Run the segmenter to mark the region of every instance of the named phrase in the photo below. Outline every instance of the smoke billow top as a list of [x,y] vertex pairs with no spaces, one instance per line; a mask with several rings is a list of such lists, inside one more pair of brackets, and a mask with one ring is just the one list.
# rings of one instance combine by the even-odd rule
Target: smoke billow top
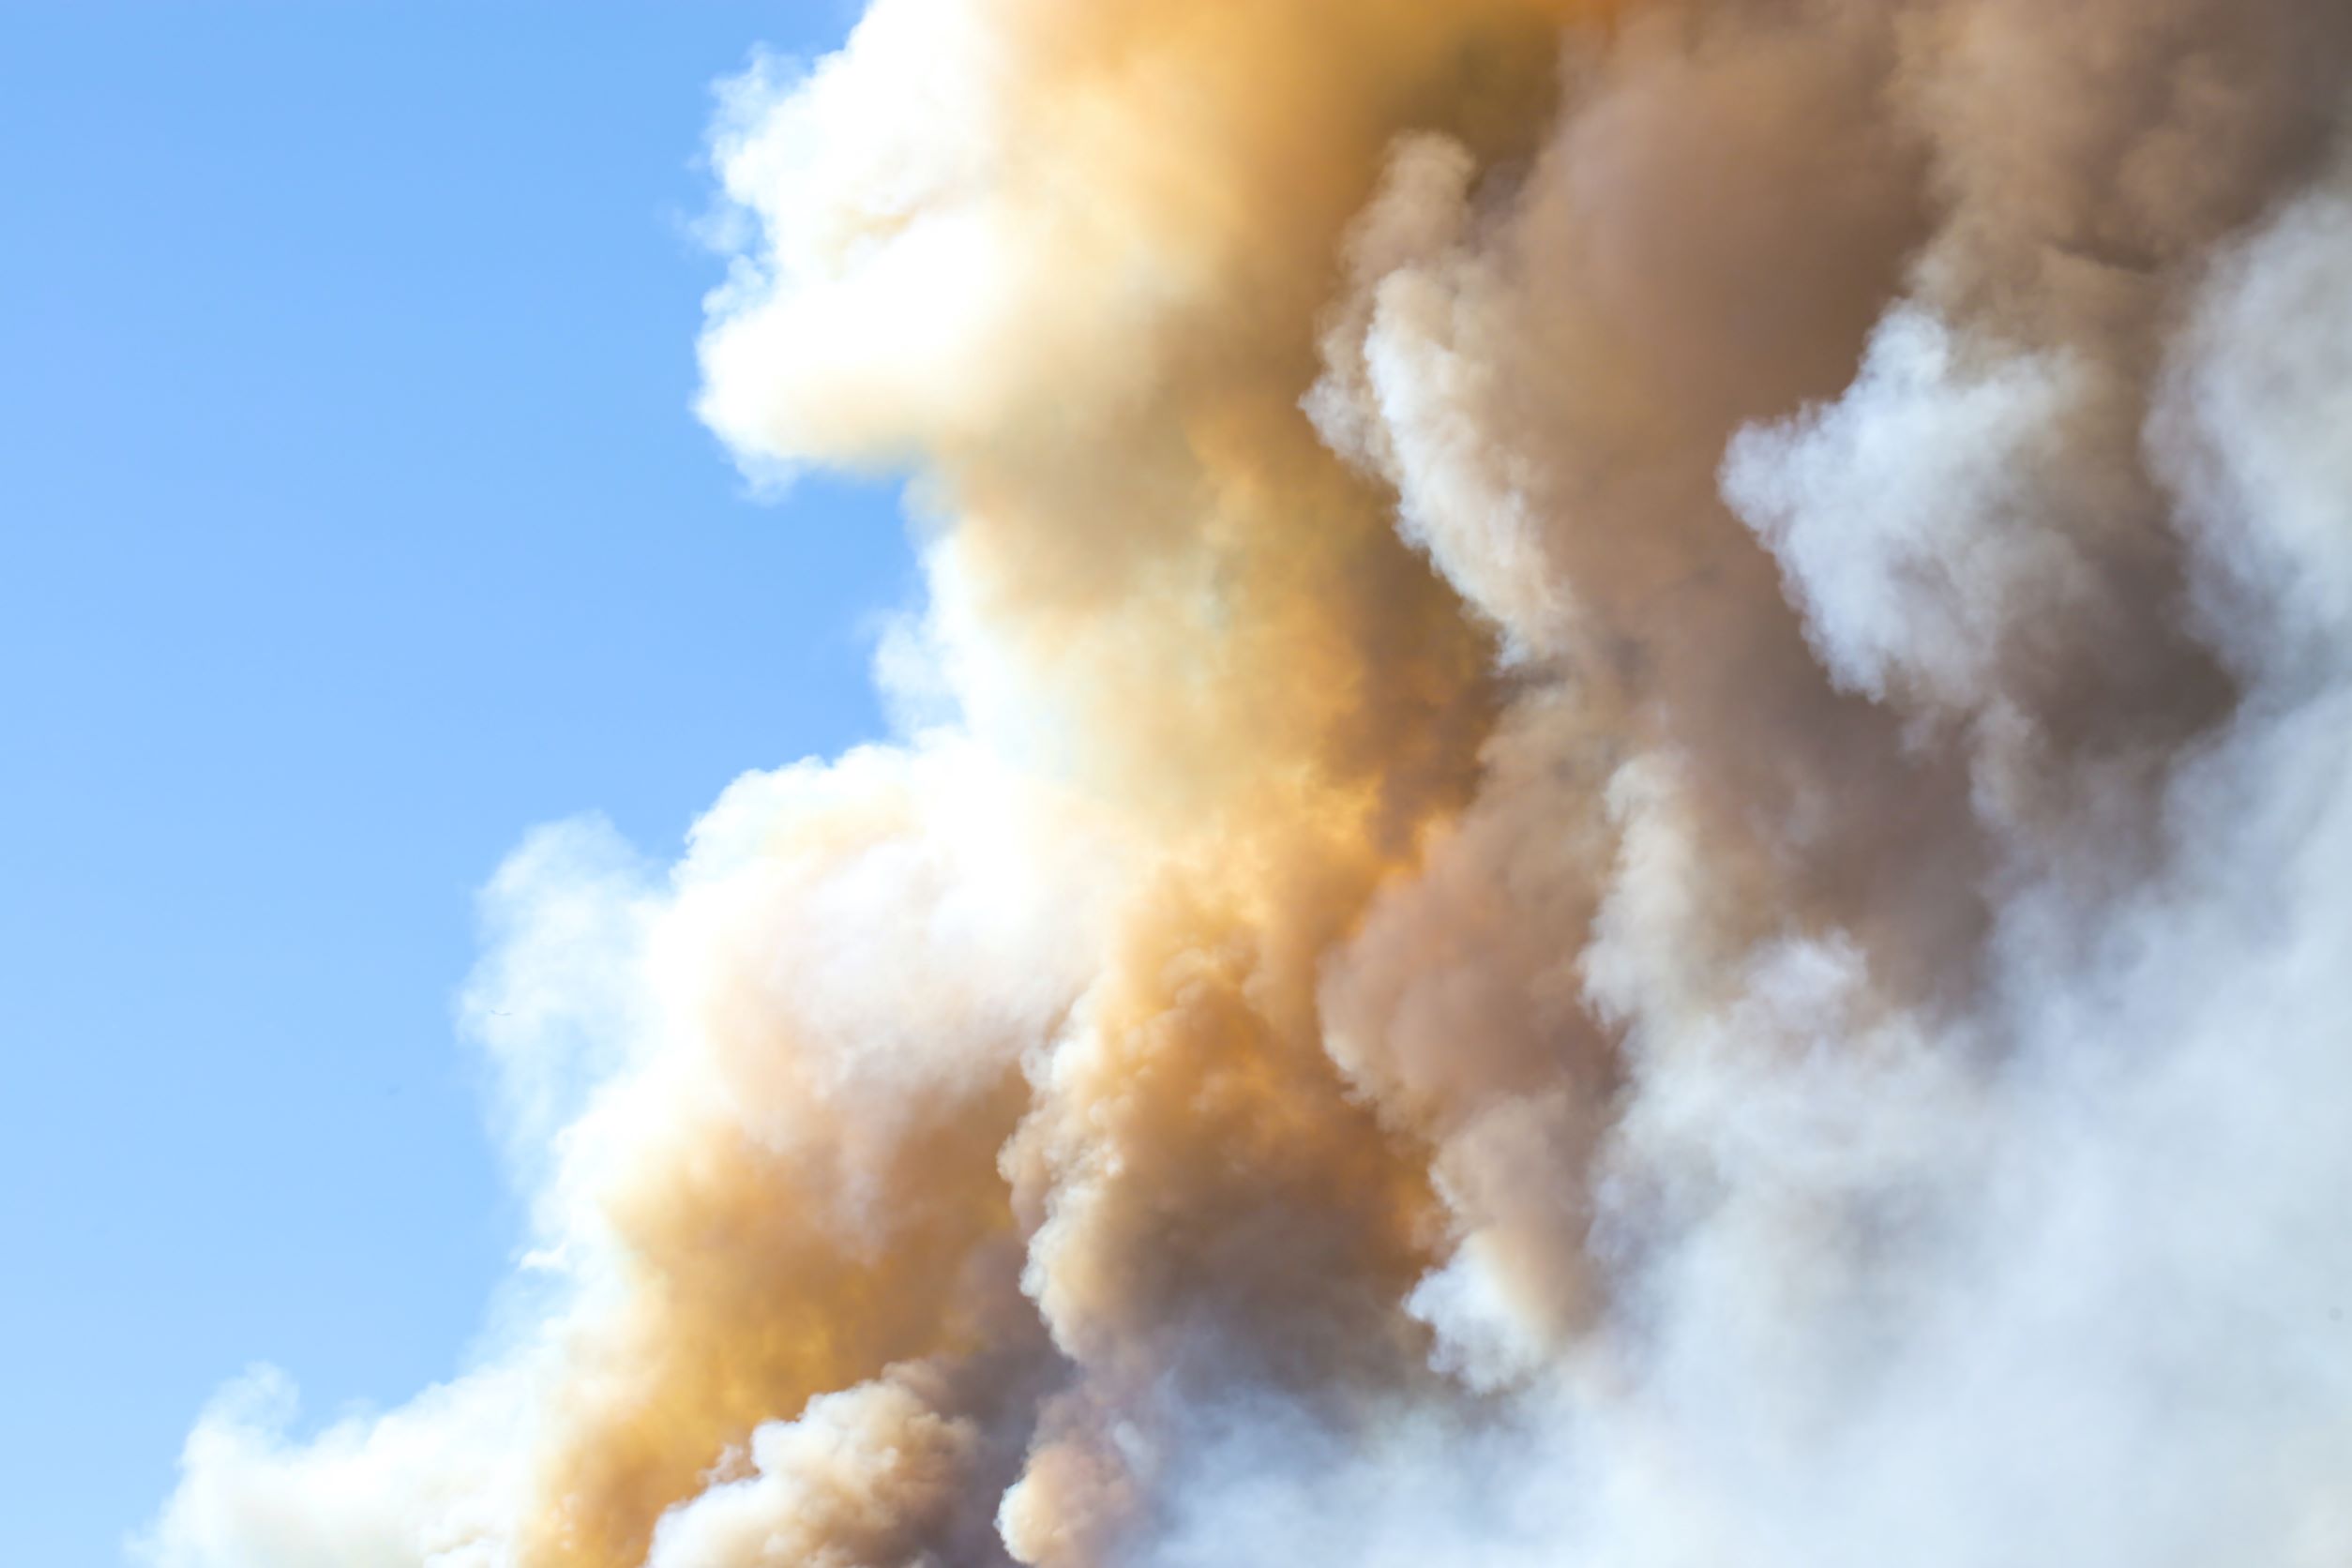
[[158,1568],[2343,1568],[2352,1561],[2352,9],[2332,0],[877,0],[838,54],[732,83],[714,141],[741,246],[703,338],[703,416],[750,469],[908,472],[928,595],[878,660],[902,739],[731,784],[665,873],[585,822],[534,835],[490,888],[490,949],[467,997],[535,1235],[477,1365],[398,1410],[297,1436],[283,1380],[251,1377],[204,1415],[146,1549]]

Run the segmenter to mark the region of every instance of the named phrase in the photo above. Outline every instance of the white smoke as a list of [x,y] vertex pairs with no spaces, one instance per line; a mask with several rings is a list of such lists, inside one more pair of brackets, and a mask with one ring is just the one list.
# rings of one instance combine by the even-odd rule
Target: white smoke
[[712,307],[704,415],[753,469],[902,462],[915,469],[932,602],[886,651],[913,729],[900,743],[738,780],[665,878],[585,824],[536,835],[498,877],[468,1015],[495,1058],[544,1289],[477,1368],[397,1411],[294,1439],[284,1381],[264,1374],[204,1416],[147,1552],[158,1568],[1201,1568],[1302,1562],[1648,1568],[2338,1566],[2352,1560],[2352,15],[2326,0],[1501,0],[1170,8],[1145,0],[879,0],[843,52],[793,79],[767,65],[731,91],[716,150],[752,246]]

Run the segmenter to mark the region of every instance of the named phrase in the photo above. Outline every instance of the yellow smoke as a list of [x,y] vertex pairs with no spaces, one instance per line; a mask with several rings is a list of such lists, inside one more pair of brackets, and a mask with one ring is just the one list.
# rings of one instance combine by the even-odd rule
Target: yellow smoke
[[[1121,907],[1082,1030],[1030,1094],[985,1093],[892,1153],[880,1209],[897,1217],[886,1257],[848,1259],[804,1223],[794,1172],[703,1129],[613,1200],[641,1281],[626,1339],[592,1354],[619,1371],[580,1395],[523,1560],[599,1565],[640,1561],[655,1523],[756,1426],[903,1361],[971,1349],[960,1296],[974,1259],[1017,1232],[1035,1243],[1036,1299],[1061,1349],[1110,1386],[1152,1377],[1155,1327],[1210,1310],[1289,1380],[1406,1379],[1425,1353],[1398,1306],[1442,1235],[1419,1152],[1349,1098],[1316,1028],[1317,963],[1434,822],[1462,805],[1496,704],[1489,636],[1393,531],[1389,499],[1320,445],[1298,404],[1317,376],[1317,314],[1334,288],[1340,240],[1400,131],[1439,130],[1491,159],[1529,154],[1550,111],[1560,27],[1599,17],[1588,2],[1136,4],[930,7],[903,24],[986,30],[964,112],[995,158],[965,184],[839,234],[774,311],[836,309],[926,223],[963,224],[971,248],[932,281],[960,297],[953,339],[839,384],[820,342],[798,384],[740,416],[726,403],[738,354],[769,353],[758,317],[712,343],[715,416],[742,442],[800,458],[917,463],[928,505],[953,527],[957,593],[1063,744],[1054,756],[1152,846],[1143,882]],[[1042,1450],[1013,1515],[1016,1547],[1038,1561],[1086,1561],[1120,1463],[1088,1416],[1073,1412]],[[791,1039],[767,1036],[727,1048],[789,1060]],[[776,354],[809,354],[791,322]],[[828,70],[856,68],[865,35]]]

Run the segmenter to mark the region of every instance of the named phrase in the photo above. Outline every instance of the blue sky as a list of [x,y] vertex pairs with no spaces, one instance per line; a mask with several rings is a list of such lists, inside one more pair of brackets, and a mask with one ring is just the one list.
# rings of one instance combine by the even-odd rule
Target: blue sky
[[452,1030],[452,998],[475,955],[473,893],[530,825],[596,808],[659,855],[731,776],[880,731],[865,675],[874,618],[912,596],[912,571],[886,488],[809,481],[780,505],[755,504],[689,412],[700,296],[719,270],[686,232],[709,198],[698,155],[713,79],[741,68],[755,41],[803,53],[834,42],[854,12],[844,4],[55,3],[0,8],[0,1468],[11,1560],[51,1568],[112,1562],[167,1492],[180,1438],[214,1388],[257,1360],[286,1367],[316,1419],[356,1401],[389,1404],[457,1368],[520,1234],[482,1129],[481,1073]]

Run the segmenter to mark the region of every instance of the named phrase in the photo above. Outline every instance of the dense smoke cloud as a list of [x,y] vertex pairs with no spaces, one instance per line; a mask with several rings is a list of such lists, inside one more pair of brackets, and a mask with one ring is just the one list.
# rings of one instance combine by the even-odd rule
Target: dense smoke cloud
[[296,1439],[282,1379],[235,1388],[200,1423],[147,1550],[159,1568],[903,1568],[1272,1565],[2283,1564],[2352,1561],[2352,1058],[2344,1020],[2352,897],[2352,13],[2328,0],[877,0],[841,52],[803,71],[767,63],[727,90],[716,160],[749,238],[711,309],[702,415],[759,476],[823,464],[911,470],[929,599],[880,661],[907,729],[898,744],[738,780],[662,874],[588,823],[543,831],[498,876],[469,1015],[502,1074],[501,1114],[538,1231],[493,1355],[400,1410]]

